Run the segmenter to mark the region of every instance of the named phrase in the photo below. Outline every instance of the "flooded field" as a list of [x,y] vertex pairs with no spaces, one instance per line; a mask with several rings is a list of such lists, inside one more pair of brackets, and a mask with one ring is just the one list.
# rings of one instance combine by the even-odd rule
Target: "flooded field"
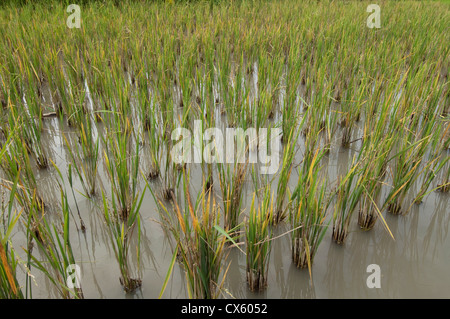
[[[222,4],[114,4],[107,1],[81,6],[81,28],[68,28],[66,8],[57,3],[0,7],[0,20],[5,31],[0,37],[0,179],[1,298],[144,298],[240,298],[244,299],[351,298],[450,298],[450,253],[449,223],[450,219],[450,115],[448,34],[444,21],[449,18],[449,5],[438,2],[425,6],[419,2],[382,3],[382,27],[374,30],[366,26],[368,2],[349,2],[344,5],[293,1]],[[30,20],[41,21],[40,27],[30,24]],[[295,11],[302,12],[302,19],[296,19]]]

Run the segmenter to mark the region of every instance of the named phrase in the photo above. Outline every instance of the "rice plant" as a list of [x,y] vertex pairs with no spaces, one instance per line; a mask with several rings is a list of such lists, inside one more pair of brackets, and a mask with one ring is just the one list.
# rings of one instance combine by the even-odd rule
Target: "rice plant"
[[335,194],[336,198],[334,207],[333,218],[333,224],[332,239],[338,244],[343,244],[348,236],[350,223],[353,215],[364,191],[361,182],[363,177],[359,174],[360,164],[354,158],[351,166],[346,175],[339,178],[337,188]]
[[415,203],[420,204],[428,193],[428,190],[433,181],[438,174],[445,166],[449,162],[450,158],[449,156],[445,156],[445,152],[444,147],[441,146],[439,141],[441,138],[441,130],[437,129],[434,133],[432,139],[430,143],[430,151],[428,157],[426,168],[423,173],[422,184],[414,200]]
[[384,180],[385,180],[387,167],[389,163],[389,158],[396,140],[396,138],[390,134],[385,134],[384,126],[386,113],[380,111],[380,118],[376,119],[368,118],[366,121],[365,130],[361,152],[361,174],[362,178],[360,181],[363,192],[359,205],[358,220],[358,225],[365,230],[369,230],[373,228],[379,216],[380,208],[382,207],[381,198],[381,193]]
[[31,209],[31,205],[37,205],[38,209],[44,209],[45,203],[41,195],[36,178],[25,143],[23,141],[19,135],[13,135],[10,138],[10,142],[4,152],[2,160],[0,164],[2,169],[10,182],[13,181],[18,180],[18,187],[15,195],[18,202],[24,209],[27,214]]
[[79,137],[78,142],[70,143],[68,139],[64,137],[67,149],[73,164],[73,166],[81,182],[87,196],[90,197],[96,194],[96,184],[100,151],[100,136],[95,137],[95,133],[93,127],[94,123],[91,122],[90,115],[81,112],[77,112],[76,115],[80,116],[79,125]]
[[[265,288],[272,241],[270,227],[288,221],[292,259],[297,267],[310,269],[328,225],[333,224],[332,239],[343,244],[355,219],[362,230],[371,230],[379,222],[389,231],[383,212],[404,215],[416,204],[428,212],[434,189],[443,192],[438,196],[445,199],[450,188],[449,61],[448,5],[437,1],[430,3],[382,2],[382,28],[369,29],[363,23],[366,4],[358,2],[233,1],[158,1],[149,3],[110,1],[82,3],[82,28],[69,28],[64,22],[68,15],[64,4],[54,1],[8,1],[0,5],[0,148],[1,186],[11,198],[2,209],[0,295],[9,298],[31,297],[31,271],[38,267],[54,285],[60,298],[82,298],[82,291],[68,289],[63,266],[75,260],[70,245],[69,226],[78,230],[78,220],[68,217],[77,209],[82,231],[85,227],[76,190],[94,207],[101,206],[109,240],[120,269],[120,282],[128,292],[141,286],[141,266],[133,267],[135,248],[139,264],[145,226],[140,210],[147,189],[151,191],[158,206],[163,232],[171,234],[174,255],[169,272],[177,260],[185,274],[190,298],[217,298],[228,293],[223,284],[227,271],[224,262],[227,249],[238,250],[245,242],[236,243],[244,233],[247,245],[245,274],[251,291]],[[252,128],[281,128],[283,151],[277,173],[258,185],[262,165],[251,168],[256,193],[252,202],[247,195],[250,161],[186,163],[176,164],[171,157],[173,129],[192,128],[199,119],[203,129]],[[21,288],[15,277],[20,265],[11,229],[17,230],[18,240],[27,241],[25,272],[26,286]],[[54,186],[55,169],[60,176],[61,199],[45,189]],[[253,145],[242,153],[251,156],[270,147],[249,141]],[[195,145],[202,156],[209,146]],[[74,202],[67,199],[68,180]],[[293,191],[290,187],[298,171],[299,178]],[[199,192],[191,197],[191,188]],[[139,188],[144,180],[147,188]]]
[[326,222],[327,210],[329,201],[326,192],[327,181],[320,177],[320,168],[319,163],[324,154],[324,150],[317,149],[313,156],[305,158],[299,170],[299,177],[297,185],[291,196],[290,219],[292,231],[292,258],[295,265],[300,268],[307,268],[310,270],[317,250],[324,236],[328,226]]
[[122,219],[127,220],[129,215],[132,214],[132,209],[139,197],[137,186],[138,186],[139,166],[139,154],[140,150],[139,141],[139,136],[135,135],[136,140],[132,141],[133,133],[130,123],[128,119],[123,120],[121,116],[117,114],[114,121],[117,126],[114,129],[104,141],[105,147],[104,156],[107,170],[111,185],[111,189],[117,201],[118,210]]
[[70,278],[67,270],[70,265],[76,264],[70,240],[70,209],[65,191],[61,188],[61,201],[62,219],[59,225],[51,222],[44,210],[33,209],[30,213],[29,222],[32,220],[31,217],[38,221],[35,226],[38,231],[33,232],[32,235],[39,249],[39,253],[44,259],[42,260],[32,253],[33,248],[29,248],[27,252],[31,254],[32,266],[40,270],[52,283],[62,298],[67,299],[77,299],[84,298],[82,288],[73,287],[71,289],[69,283]]
[[285,205],[286,198],[288,189],[288,184],[293,167],[293,162],[295,154],[295,147],[299,132],[299,130],[293,131],[291,130],[290,136],[288,138],[283,152],[282,165],[277,185],[277,194],[275,206],[275,211],[271,223],[275,225],[283,221],[287,217],[289,204]]
[[395,155],[395,161],[393,165],[393,186],[385,201],[385,205],[387,205],[388,211],[396,215],[405,215],[409,210],[409,206],[405,202],[405,198],[408,190],[410,189],[417,178],[422,158],[426,149],[427,144],[429,141],[429,137],[413,142],[408,141],[408,137],[403,137],[400,141],[400,151]]
[[24,299],[24,294],[17,278],[17,268],[19,264],[19,260],[16,256],[16,253],[11,241],[12,232],[21,215],[22,211],[18,212],[13,209],[14,197],[17,184],[11,190],[9,199],[7,203],[4,202],[4,194],[2,191],[1,214],[0,246],[0,295],[1,299]]
[[121,208],[117,203],[114,191],[112,193],[111,205],[107,200],[105,195],[102,192],[103,206],[103,211],[110,239],[111,245],[113,248],[115,256],[119,266],[121,277],[118,279],[126,292],[132,292],[141,286],[142,282],[140,278],[134,276],[130,262],[130,251],[132,243],[132,237],[134,232],[137,231],[137,240],[136,247],[138,258],[140,255],[139,250],[140,248],[141,228],[139,211],[142,204],[143,195],[135,200],[129,208],[126,219],[124,219],[123,213]]
[[438,190],[443,191],[441,192],[448,193],[450,190],[450,168],[447,168],[447,170],[444,174],[444,176],[443,183],[438,185]]

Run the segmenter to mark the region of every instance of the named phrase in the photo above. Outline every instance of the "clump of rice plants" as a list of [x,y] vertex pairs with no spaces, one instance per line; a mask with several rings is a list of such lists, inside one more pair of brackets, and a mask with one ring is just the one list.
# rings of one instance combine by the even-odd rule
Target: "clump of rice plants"
[[19,203],[24,209],[27,214],[31,209],[31,205],[37,205],[38,209],[44,209],[45,203],[38,188],[38,185],[35,174],[30,161],[30,157],[26,147],[21,137],[17,135],[13,135],[7,144],[8,146],[5,150],[0,165],[10,182],[18,179],[18,184],[19,186],[15,194]]
[[326,223],[327,210],[329,201],[326,194],[326,180],[320,177],[320,168],[319,163],[324,154],[324,150],[317,149],[315,153],[304,158],[301,168],[299,170],[299,177],[297,186],[291,196],[290,219],[292,230],[292,258],[295,265],[299,268],[306,268],[310,269],[315,255],[328,227]]
[[450,167],[445,174],[444,181],[443,183],[438,185],[438,190],[442,191],[440,192],[448,193],[450,190]]
[[422,175],[422,184],[414,200],[415,204],[420,204],[428,193],[428,190],[431,184],[440,171],[441,171],[450,160],[450,156],[445,156],[445,150],[442,145],[439,141],[441,138],[440,130],[438,128],[433,135],[432,140],[430,143],[430,152],[428,156],[428,160],[426,166]]
[[[18,120],[23,121],[23,133],[22,135],[29,152],[34,154],[37,166],[42,169],[47,168],[49,163],[47,154],[42,144],[43,120],[43,111],[41,105],[41,90],[39,87],[41,81],[33,66],[33,61],[29,61],[29,63],[23,63],[22,59],[27,59],[27,53],[21,52],[17,57],[20,71],[23,72],[26,77],[18,83],[22,88],[20,91],[21,95],[21,101],[17,100],[15,102],[17,103],[16,108],[11,108],[11,115]],[[23,45],[20,50],[24,50]],[[19,92],[15,93],[19,96]]]
[[[84,298],[82,288],[69,288],[68,279],[69,279],[67,270],[70,265],[76,264],[70,241],[70,221],[69,216],[70,212],[66,192],[61,188],[61,207],[63,219],[59,225],[50,222],[45,211],[36,209],[32,210],[29,215],[28,224],[32,222],[32,218],[38,221],[35,226],[38,231],[32,232],[32,236],[37,244],[40,252],[46,260],[40,260],[32,252],[33,248],[29,248],[28,252],[31,256],[32,261],[31,265],[40,270],[52,283],[62,298],[67,299],[74,299]],[[36,208],[34,204],[32,208]]]
[[109,204],[104,194],[102,194],[103,202],[103,211],[112,247],[119,266],[121,277],[118,279],[126,292],[132,292],[141,286],[142,280],[139,278],[134,277],[130,263],[130,252],[133,233],[137,230],[138,239],[136,245],[137,254],[139,258],[141,232],[140,217],[139,212],[142,202],[144,193],[140,198],[136,199],[129,208],[126,220],[124,218],[122,209],[117,205],[114,192],[112,192],[111,204]]
[[168,152],[165,157],[165,165],[163,177],[161,178],[162,182],[162,188],[161,192],[164,199],[168,201],[171,201],[175,199],[175,193],[176,187],[180,179],[180,173],[178,168],[186,165],[181,165],[177,167],[177,164],[173,163],[172,158]]
[[361,176],[358,177],[359,162],[354,159],[351,168],[345,176],[339,178],[336,193],[335,191],[336,201],[334,206],[333,219],[333,223],[332,240],[338,244],[343,244],[348,236],[350,223],[352,216],[363,193],[363,188],[360,186]]
[[[358,225],[365,230],[369,230],[373,228],[379,216],[380,199],[383,182],[386,175],[386,171],[392,149],[396,139],[392,134],[385,134],[384,127],[387,115],[384,111],[388,104],[384,104],[382,109],[377,116],[367,116],[365,126],[362,149],[360,150],[361,156],[361,174],[360,185],[363,189],[363,194],[360,202],[358,216]],[[370,114],[373,111],[369,110]]]
[[[219,227],[220,213],[220,206],[216,201],[211,192],[206,192],[203,187],[200,191],[194,204],[193,205],[189,189],[188,177],[186,171],[183,171],[184,181],[185,204],[182,210],[176,201],[174,201],[174,210],[175,218],[165,218],[166,223],[165,226],[171,233],[176,244],[176,249],[175,253],[179,254],[179,259],[186,273],[188,293],[190,298],[201,299],[213,299],[218,298],[221,294],[226,273],[223,268],[223,264],[226,252],[225,249],[225,244],[230,237],[226,231]],[[166,214],[170,214],[165,208]]]
[[[105,141],[105,150],[104,154],[109,180],[110,178],[112,192],[114,192],[121,218],[126,221],[132,212],[133,206],[138,199],[138,191],[137,187],[138,183],[139,165],[139,136],[134,134],[128,119],[122,119],[121,116],[117,116],[114,122],[116,126]],[[133,136],[137,139],[133,142]]]
[[[283,134],[282,141],[288,143],[290,138],[294,138],[295,134],[295,130],[298,123],[297,119],[298,115],[298,108],[297,97],[299,81],[300,80],[301,60],[295,59],[295,55],[290,55],[290,60],[288,61],[288,65],[286,73],[286,95],[283,101],[282,114],[282,128]],[[275,61],[276,65],[281,64],[280,61]]]
[[141,279],[132,277],[129,255],[132,235],[136,228],[138,233],[137,249],[139,257],[140,236],[141,232],[139,211],[144,197],[145,191],[139,192],[138,187],[139,165],[139,137],[132,128],[129,119],[116,112],[111,122],[115,124],[114,131],[110,133],[105,142],[106,148],[104,156],[111,185],[111,204],[109,204],[104,194],[102,194],[104,215],[109,232],[111,242],[121,272],[120,282],[123,286],[125,291],[131,292],[141,286]]
[[[437,103],[426,104],[421,110],[418,105],[425,103],[425,97],[420,94],[416,96],[413,94],[421,89],[419,83],[423,82],[426,75],[428,66],[426,65],[418,69],[418,73],[411,75],[408,73],[404,75],[404,87],[405,93],[398,98],[393,107],[392,123],[395,131],[398,136],[396,154],[392,156],[392,188],[385,201],[388,211],[396,215],[403,215],[407,213],[411,206],[405,203],[405,198],[408,192],[423,170],[421,165],[424,161],[424,156],[435,134],[439,133],[437,117],[440,112],[440,105]],[[425,95],[429,95],[436,88],[437,82],[433,82],[422,88]],[[428,162],[425,168],[429,167],[433,162]],[[416,103],[411,103],[414,98]]]
[[271,248],[271,241],[272,235],[270,227],[270,221],[273,214],[274,206],[274,195],[271,193],[270,184],[267,184],[263,193],[261,202],[259,205],[255,206],[255,197],[254,195],[250,209],[248,222],[245,223],[246,245],[246,275],[248,285],[251,291],[262,291],[267,285],[267,279]]
[[160,131],[153,109],[150,117],[151,118],[149,126],[146,129],[148,133],[149,147],[149,156],[150,160],[149,167],[145,169],[147,169],[147,178],[151,180],[157,178],[161,173],[160,163],[161,159],[160,153],[161,146],[161,142]]
[[407,192],[412,186],[419,175],[420,167],[424,153],[425,152],[431,136],[428,136],[420,140],[414,141],[413,133],[407,133],[399,139],[399,152],[394,156],[395,158],[393,162],[393,186],[386,199],[385,203],[389,212],[395,215],[405,215],[409,210],[410,206],[405,208],[405,199]]
[[275,210],[272,218],[271,223],[275,225],[280,223],[287,217],[288,213],[287,213],[289,205],[285,205],[286,198],[290,176],[293,168],[293,162],[296,148],[295,148],[298,135],[300,131],[298,130],[291,130],[290,136],[287,139],[283,152],[282,165],[278,181],[277,188],[277,193]]
[[239,218],[241,210],[242,193],[248,164],[246,163],[223,164],[217,163],[220,187],[222,191],[224,211],[224,230],[236,232],[239,225]]
[[3,299],[23,299],[24,297],[16,276],[16,272],[18,261],[15,255],[14,249],[6,243],[7,239],[2,236],[0,244],[0,276],[1,280],[0,291],[0,297]]
[[[83,231],[84,227],[75,193],[77,187],[89,207],[102,206],[109,240],[120,270],[120,282],[129,293],[141,286],[141,266],[133,267],[135,247],[140,261],[140,237],[147,232],[139,211],[147,188],[157,195],[164,233],[171,233],[174,254],[171,270],[177,260],[185,273],[190,298],[220,298],[227,269],[224,263],[226,252],[247,244],[247,266],[244,270],[250,290],[260,291],[266,286],[272,226],[287,221],[294,265],[310,269],[325,231],[332,224],[334,242],[345,243],[356,212],[360,229],[369,230],[381,221],[388,230],[382,212],[405,215],[413,205],[434,197],[433,190],[450,191],[449,61],[449,38],[444,22],[448,20],[448,6],[439,2],[423,3],[382,2],[382,29],[365,27],[364,6],[357,2],[290,1],[178,1],[143,3],[136,1],[102,1],[82,4],[82,28],[67,28],[65,5],[53,0],[20,2],[20,7],[0,4],[0,147],[1,187],[13,197],[3,211],[0,253],[0,294],[8,298],[28,297],[32,265],[44,271],[62,298],[82,298],[82,292],[67,289],[62,265],[73,259],[66,239],[69,222],[78,228],[75,218],[65,222],[70,209],[64,187],[62,198],[44,189],[53,187],[54,170],[48,164],[56,162],[66,171]],[[196,119],[203,121],[201,129],[254,128],[281,128],[282,164],[252,201],[247,198],[249,161],[188,163],[176,164],[169,153],[174,147],[171,134],[175,128],[191,128]],[[10,233],[18,234],[19,240],[27,241],[26,286],[23,293],[15,278],[19,265]],[[244,153],[251,156],[270,147],[249,141],[255,146]],[[298,171],[300,177],[292,194],[291,182]],[[186,174],[182,188],[181,180],[188,169],[193,172],[191,182]],[[25,226],[15,223],[19,211]],[[143,192],[139,185],[144,179],[148,186]],[[95,237],[84,233],[87,244]],[[200,192],[191,198],[190,188]],[[428,212],[429,202],[419,208]],[[208,145],[193,151],[208,151]],[[263,172],[263,165],[254,165]]]

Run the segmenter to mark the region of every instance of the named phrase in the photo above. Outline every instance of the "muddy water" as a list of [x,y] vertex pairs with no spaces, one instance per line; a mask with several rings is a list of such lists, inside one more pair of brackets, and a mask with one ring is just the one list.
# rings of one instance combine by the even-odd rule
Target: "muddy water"
[[[409,214],[405,216],[396,216],[382,212],[395,239],[391,238],[379,219],[372,230],[364,232],[357,226],[355,213],[350,234],[345,244],[340,246],[331,241],[331,226],[328,230],[314,260],[311,279],[307,270],[297,269],[291,261],[290,235],[284,235],[290,228],[288,224],[283,223],[273,228],[274,236],[281,236],[273,241],[270,263],[267,289],[260,293],[252,293],[247,288],[245,274],[245,255],[235,248],[230,249],[225,263],[229,268],[224,287],[226,291],[223,297],[250,298],[450,298],[450,276],[447,269],[450,264],[450,241],[448,235],[450,216],[450,195],[432,191],[420,205],[413,205]],[[81,268],[81,282],[85,298],[157,298],[159,294],[172,258],[172,247],[159,222],[160,218],[153,197],[147,191],[141,210],[142,225],[141,260],[138,269],[135,251],[130,258],[136,273],[142,280],[142,288],[131,294],[126,294],[119,282],[119,268],[111,247],[100,206],[100,198],[89,200],[75,192],[76,203],[68,188],[70,203],[73,213],[71,228],[71,242],[77,263]],[[349,149],[341,148],[338,140],[334,140],[330,154],[323,159],[324,169],[332,187],[338,176],[346,171],[359,146],[356,142]],[[46,145],[50,156],[64,173],[70,160],[65,150],[61,132],[62,128],[70,136],[71,132],[66,127],[61,128],[57,119],[47,119],[46,124]],[[38,171],[39,188],[52,208],[48,212],[57,222],[58,214],[59,191],[55,183],[56,171],[51,169]],[[163,298],[187,298],[187,293],[184,272],[180,265],[176,264]],[[38,270],[32,269],[34,283],[32,288],[33,298],[58,298],[57,294],[52,285]],[[371,264],[379,264],[381,272],[381,288],[368,289],[366,282],[368,276],[367,267]],[[13,237],[14,246],[23,260],[27,257],[19,247],[26,247],[25,230],[23,225],[18,226]],[[243,203],[248,212],[253,192],[251,177],[247,175]],[[191,166],[191,185],[195,193],[199,187],[197,180],[201,180],[201,170],[198,166]],[[109,184],[104,168],[100,164],[99,173],[99,183]],[[86,233],[80,232],[76,205],[87,228]],[[296,184],[297,176],[294,169],[290,182],[291,190]],[[157,192],[160,183],[156,181],[149,183]],[[221,199],[220,190],[215,185],[215,195]],[[302,156],[299,151],[294,162],[299,163]],[[81,185],[75,182],[74,189],[82,191]],[[24,273],[19,273],[19,280],[24,283]],[[387,185],[381,198],[386,195]],[[141,181],[141,190],[146,184]],[[34,252],[39,256],[36,246]],[[355,137],[359,133],[357,127]]]

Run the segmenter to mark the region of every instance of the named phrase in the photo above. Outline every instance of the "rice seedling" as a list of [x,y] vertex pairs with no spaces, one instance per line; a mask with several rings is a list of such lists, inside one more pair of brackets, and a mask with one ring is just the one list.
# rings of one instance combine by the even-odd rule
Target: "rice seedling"
[[[45,205],[45,203],[41,196],[37,186],[37,181],[30,162],[30,158],[24,143],[20,136],[15,134],[10,137],[10,143],[4,145],[8,145],[8,146],[4,153],[0,164],[2,169],[10,182],[17,179],[19,187],[15,193],[16,198],[19,203],[24,209],[27,214],[31,208],[30,206],[36,204],[39,209],[42,209]],[[31,198],[34,202],[29,202]]]
[[[117,125],[114,129],[104,141],[105,145],[104,156],[108,174],[111,184],[111,189],[114,194],[118,204],[118,209],[123,220],[127,220],[129,215],[132,213],[132,209],[139,197],[137,186],[138,186],[139,162],[139,136],[135,135],[136,141],[131,141],[133,133],[129,119],[122,120],[119,114],[115,119],[115,124]],[[133,142],[135,144],[133,149]]]
[[360,169],[360,162],[354,158],[351,167],[345,176],[339,178],[337,188],[334,194],[336,197],[336,201],[334,206],[332,239],[338,244],[343,244],[348,236],[350,222],[354,212],[355,212],[357,205],[364,191],[361,182],[364,176],[359,175]]
[[369,230],[373,228],[378,218],[379,210],[377,203],[380,199],[382,185],[380,179],[382,177],[376,169],[380,166],[373,167],[372,165],[366,165],[362,174],[365,176],[364,193],[360,201],[358,216],[358,225],[364,230]]
[[[36,158],[36,164],[41,168],[48,168],[48,158],[41,142],[42,138],[43,118],[43,112],[40,101],[42,94],[40,86],[41,80],[30,60],[30,67],[20,59],[28,59],[26,52],[20,52],[21,56],[18,56],[18,63],[20,67],[20,72],[25,74],[25,79],[19,84],[22,88],[21,93],[22,93],[21,102],[16,101],[18,109],[21,109],[22,120],[24,121],[23,132],[24,140],[30,152],[33,152]],[[22,44],[21,50],[26,51]],[[15,117],[19,117],[18,113]]]
[[240,223],[239,218],[241,213],[242,193],[247,170],[248,163],[223,164],[219,163],[217,165],[219,177],[219,182],[223,197],[224,217],[224,229],[233,234],[233,239],[238,240],[237,234]]
[[128,214],[126,219],[123,218],[122,210],[117,204],[114,191],[112,191],[112,195],[111,204],[109,204],[103,192],[102,195],[104,217],[108,228],[111,244],[113,248],[116,259],[119,265],[121,277],[118,279],[126,292],[132,292],[141,286],[142,282],[141,278],[133,278],[130,262],[130,250],[132,242],[132,236],[137,227],[138,236],[137,243],[136,243],[137,255],[140,256],[139,249],[140,249],[141,225],[139,211],[142,204],[144,192],[139,199],[137,198],[129,209]]
[[[206,102],[200,104],[204,107],[202,110],[203,118],[205,125],[209,128],[213,128],[217,126],[218,122],[215,115],[215,104],[213,101],[214,91],[212,79],[213,72],[214,72],[211,59],[207,58],[209,63],[208,64],[205,71],[208,72],[205,76],[205,81],[203,85],[205,91],[202,95],[202,100]],[[206,178],[204,182],[206,190],[211,190],[213,185],[213,163],[207,163],[206,166],[207,173],[206,174]],[[217,142],[215,139],[212,142],[215,148],[217,148]],[[204,149],[201,147],[202,153]]]
[[271,242],[272,234],[269,225],[269,223],[272,217],[274,208],[274,197],[270,189],[270,184],[267,184],[262,196],[262,202],[257,207],[255,204],[255,194],[253,197],[250,209],[248,222],[245,223],[246,245],[246,275],[248,285],[251,291],[260,291],[266,288],[271,248]]
[[185,167],[185,164],[179,166],[173,162],[171,156],[169,152],[166,152],[165,159],[164,174],[162,178],[162,188],[161,192],[164,199],[171,202],[175,197],[175,193],[176,189],[179,184],[181,177],[180,168]]
[[[270,98],[271,98],[272,111],[275,111],[280,104],[280,93],[282,90],[282,79],[284,67],[283,62],[283,57],[281,52],[275,52],[268,50],[267,54],[268,64],[269,62],[268,71],[266,77],[268,77]],[[294,73],[295,71],[294,66],[291,67],[289,75],[293,75],[289,78],[294,80]]]
[[[351,104],[352,105],[348,108],[351,110],[346,111],[340,124],[343,128],[343,135],[341,145],[348,148],[350,146],[352,135],[353,128],[358,117],[360,113],[357,110],[355,113],[355,108],[357,108],[359,104],[350,102]],[[361,89],[360,92],[363,92],[363,89]]]
[[106,147],[104,156],[111,185],[111,204],[109,204],[103,191],[102,190],[103,208],[104,215],[108,229],[111,243],[116,259],[119,264],[121,276],[119,279],[126,292],[131,292],[140,287],[142,282],[140,278],[133,278],[129,257],[130,247],[133,233],[137,227],[137,255],[140,256],[139,252],[141,232],[140,217],[139,213],[145,193],[145,189],[140,194],[138,188],[139,160],[139,135],[135,135],[136,138],[134,151],[132,154],[132,140],[133,132],[128,119],[123,119],[120,114],[116,115],[113,120],[115,122],[117,131],[111,132],[105,141]]
[[76,264],[70,241],[70,221],[69,216],[70,212],[66,192],[61,188],[61,207],[63,220],[60,223],[61,229],[54,223],[50,222],[45,211],[36,209],[35,205],[32,206],[33,210],[29,213],[29,223],[32,222],[32,218],[38,221],[35,226],[38,231],[33,232],[32,236],[38,246],[40,254],[45,259],[41,260],[34,254],[32,254],[32,246],[27,251],[31,256],[32,261],[31,265],[40,270],[50,281],[54,286],[62,298],[67,299],[77,299],[84,298],[82,288],[70,288],[68,282],[69,278],[67,270],[70,265]]
[[2,242],[0,244],[0,254],[1,260],[0,271],[0,275],[2,279],[2,284],[0,287],[0,295],[2,299],[21,299],[24,297],[16,277],[16,270],[18,262],[14,252],[13,248],[8,246],[3,243],[6,242],[6,238],[2,238]]
[[246,127],[248,117],[245,114],[246,106],[246,102],[249,92],[245,85],[248,83],[245,80],[244,59],[243,53],[239,57],[239,62],[235,64],[232,70],[235,76],[231,78],[231,94],[230,101],[225,101],[227,118],[229,127]]
[[256,107],[254,108],[256,113],[256,128],[262,127],[267,119],[273,119],[276,111],[277,101],[275,100],[276,92],[276,88],[271,88],[269,81],[269,79],[276,78],[278,75],[278,79],[281,78],[279,74],[275,75],[270,73],[271,71],[271,67],[277,66],[277,64],[271,64],[270,59],[267,54],[261,54],[258,58],[257,88]]
[[438,185],[438,190],[443,191],[441,192],[448,193],[450,190],[450,168],[447,168],[447,171],[445,172],[445,176],[443,180],[443,183]]
[[388,207],[388,211],[396,215],[404,215],[410,210],[403,207],[406,194],[418,177],[421,162],[431,136],[426,137],[417,141],[411,141],[412,137],[412,133],[407,133],[399,140],[399,152],[394,156],[395,160],[394,164],[393,181],[393,187],[389,193],[385,201],[385,205]]
[[[27,229],[27,237],[30,246],[33,238],[41,241],[43,237],[40,221],[35,211],[44,211],[46,206],[44,202],[38,193],[37,184],[33,170],[31,168],[30,161],[24,145],[15,131],[11,131],[11,135],[3,146],[1,154],[1,166],[9,180],[3,180],[1,186],[9,190],[11,196],[14,195],[16,202],[24,212]],[[28,259],[26,268],[30,270],[31,253],[29,248],[27,254]],[[27,280],[26,292],[28,297],[29,282]],[[12,205],[12,199],[10,199],[10,205]],[[5,250],[8,251],[7,245]]]
[[139,83],[144,82],[141,86],[147,90],[138,90],[138,99],[139,115],[143,133],[140,139],[142,142],[147,141],[149,156],[148,154],[149,160],[148,167],[144,168],[148,179],[154,179],[158,177],[161,172],[160,164],[161,158],[161,153],[160,149],[162,145],[161,130],[157,115],[155,102],[152,96],[151,89],[147,87],[147,79],[143,74],[143,70],[140,70],[139,76],[144,79],[138,79]]
[[[434,197],[432,190],[450,191],[450,173],[448,151],[450,145],[449,110],[449,37],[443,22],[448,20],[448,6],[439,2],[423,3],[382,2],[382,28],[368,28],[363,23],[365,3],[270,1],[140,3],[136,2],[103,1],[82,4],[82,28],[69,28],[64,22],[67,16],[65,5],[53,0],[17,3],[8,0],[0,5],[0,105],[1,187],[11,194],[5,209],[0,250],[0,295],[10,298],[31,296],[31,266],[41,269],[63,298],[81,298],[83,292],[67,289],[63,266],[74,259],[70,246],[69,223],[78,227],[78,219],[68,217],[77,208],[82,230],[86,227],[81,217],[77,188],[94,207],[101,205],[111,246],[120,269],[120,281],[126,291],[133,291],[141,285],[140,265],[133,267],[135,247],[140,261],[141,239],[146,230],[138,209],[145,204],[140,172],[157,203],[165,233],[172,233],[174,255],[168,275],[178,259],[186,275],[190,298],[218,298],[224,292],[225,258],[228,241],[238,247],[243,212],[250,211],[245,223],[247,266],[244,271],[251,291],[265,288],[272,240],[270,226],[289,220],[293,264],[310,270],[328,223],[333,223],[333,240],[344,244],[356,211],[360,229],[370,230],[380,221],[389,230],[381,212],[406,214],[411,206]],[[277,172],[260,187],[257,175],[261,167],[251,169],[256,195],[247,201],[248,162],[176,164],[171,157],[171,133],[176,128],[192,128],[195,119],[203,121],[201,129],[241,127],[282,129],[283,161]],[[25,289],[14,279],[20,264],[10,229],[17,229],[19,240],[28,241]],[[60,176],[61,199],[45,189],[53,180],[55,169]],[[189,180],[201,184],[195,204],[191,201]],[[255,143],[244,152],[249,155],[269,146]],[[291,183],[298,166],[299,179],[291,195]],[[67,180],[73,195],[70,206],[66,193]],[[62,211],[62,222],[53,218],[52,211]],[[329,205],[334,204],[331,220],[326,220]],[[196,145],[201,155],[208,148]],[[17,227],[17,220],[24,221],[24,229]],[[39,245],[38,250],[31,250],[33,240]],[[420,208],[428,213],[430,202]]]
[[310,270],[317,250],[324,236],[328,226],[326,223],[327,210],[329,202],[326,195],[326,180],[320,177],[320,168],[319,163],[324,154],[324,150],[317,149],[312,156],[305,157],[300,169],[299,170],[299,177],[297,185],[291,196],[290,219],[292,231],[292,258],[295,265],[300,268],[307,268]]
[[442,156],[446,149],[445,142],[446,127],[444,122],[439,114],[443,112],[443,107],[440,101],[445,86],[439,85],[439,76],[436,76],[434,81],[429,81],[427,85],[423,89],[428,94],[428,98],[425,110],[423,111],[422,124],[420,132],[422,137],[426,137],[430,136],[428,148],[428,161],[425,162],[425,168],[421,172],[423,176],[422,179],[422,184],[414,200],[415,203],[421,203],[423,199],[426,195],[429,187],[437,174],[445,165],[450,157]]
[[289,204],[285,206],[285,202],[287,194],[288,188],[288,184],[293,167],[293,163],[295,152],[295,147],[296,143],[300,130],[296,130],[296,132],[291,130],[290,136],[289,136],[283,152],[282,165],[277,185],[277,194],[275,206],[275,211],[272,218],[271,223],[275,225],[283,221],[287,217]]
[[165,131],[163,132],[164,138],[163,144],[166,149],[164,157],[164,171],[161,178],[163,186],[162,191],[163,196],[165,200],[172,200],[174,197],[176,186],[180,180],[180,176],[177,165],[173,162],[170,150],[171,145],[171,141],[166,140],[166,135],[170,140],[171,134],[168,128],[172,128],[175,124],[173,119],[168,117],[164,118],[163,116],[162,124]]
[[[202,188],[193,205],[189,189],[189,178],[185,170],[183,170],[183,175],[185,199],[184,209],[182,210],[176,201],[173,202],[175,218],[165,218],[167,228],[171,232],[176,244],[174,255],[179,255],[179,259],[185,269],[189,297],[197,299],[214,299],[220,296],[227,270],[223,271],[223,260],[225,257],[225,244],[229,236],[226,231],[218,226],[220,217],[220,206],[212,195],[212,192],[207,192]],[[165,212],[169,213],[165,207]]]
[[361,156],[361,169],[360,176],[362,176],[360,182],[363,189],[363,194],[359,204],[358,221],[358,225],[365,230],[369,230],[373,228],[379,216],[379,206],[381,207],[380,199],[383,182],[386,176],[386,172],[390,154],[396,141],[395,135],[391,134],[391,128],[385,129],[385,124],[387,120],[389,103],[384,103],[381,110],[377,113],[372,109],[377,106],[373,101],[369,101],[370,105],[367,111],[367,115],[364,128],[364,132],[362,146],[360,150]]
[[[281,141],[288,142],[290,137],[294,137],[295,136],[294,132],[296,127],[298,124],[298,113],[297,96],[300,77],[301,65],[301,60],[295,59],[295,55],[289,56],[294,61],[288,61],[287,71],[286,72],[286,86],[285,99],[283,100],[282,115],[282,128],[284,139]],[[281,64],[278,60],[275,64]]]

